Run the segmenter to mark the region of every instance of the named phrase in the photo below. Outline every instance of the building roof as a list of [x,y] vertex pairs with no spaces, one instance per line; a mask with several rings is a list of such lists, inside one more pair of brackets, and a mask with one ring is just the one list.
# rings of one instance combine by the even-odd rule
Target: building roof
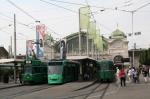
[[111,37],[112,38],[117,39],[121,39],[126,37],[125,34],[125,33],[118,29],[116,29],[116,30],[112,32]]
[[[69,39],[69,40],[78,36],[79,34],[79,32],[75,32],[77,33],[73,33],[65,37],[64,39]],[[85,32],[80,32],[81,35],[85,35],[87,33]]]

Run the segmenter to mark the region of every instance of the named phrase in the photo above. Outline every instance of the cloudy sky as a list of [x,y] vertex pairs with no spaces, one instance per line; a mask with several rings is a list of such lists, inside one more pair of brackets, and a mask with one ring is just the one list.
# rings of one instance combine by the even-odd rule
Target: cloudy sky
[[[0,13],[0,46],[4,46],[7,50],[8,49],[8,45],[10,45],[10,39],[11,35],[13,38],[13,19],[14,13],[16,14],[17,26],[17,54],[22,53],[20,54],[24,54],[26,46],[25,47],[26,40],[33,39],[35,39],[35,25],[38,24],[34,21],[38,20],[47,26],[47,31],[56,39],[60,39],[72,33],[80,31],[79,30],[79,17],[78,12],[79,8],[85,6],[83,5],[89,4],[91,7],[91,11],[92,11],[97,24],[97,28],[99,28],[101,32],[101,34],[107,37],[118,27],[121,30],[126,34],[129,41],[129,49],[133,48],[133,43],[136,43],[138,49],[139,48],[145,48],[150,47],[150,39],[149,41],[150,33],[150,19],[149,21],[150,15],[150,0],[0,0],[0,6],[1,4]],[[142,34],[138,36],[127,36],[129,35],[127,34],[132,32],[132,16],[131,12],[120,11],[122,10],[131,11],[135,10],[133,20],[134,18],[133,25],[133,31],[136,32],[141,32]]]

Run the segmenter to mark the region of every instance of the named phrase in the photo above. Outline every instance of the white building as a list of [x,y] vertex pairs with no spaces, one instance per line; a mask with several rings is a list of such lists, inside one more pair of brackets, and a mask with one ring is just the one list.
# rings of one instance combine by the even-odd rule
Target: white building
[[115,32],[114,30],[108,40],[108,54],[111,55],[111,56],[113,60],[115,56],[119,55],[123,57],[124,58],[128,58],[128,43],[126,35],[123,33],[125,32],[123,32],[118,29],[115,30]]

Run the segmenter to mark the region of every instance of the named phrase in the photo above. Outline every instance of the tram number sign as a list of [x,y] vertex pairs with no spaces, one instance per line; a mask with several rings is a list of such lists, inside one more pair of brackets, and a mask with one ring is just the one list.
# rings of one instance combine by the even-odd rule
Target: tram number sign
[[124,61],[123,62],[123,57],[119,55],[118,55],[114,57],[114,63],[123,63]]

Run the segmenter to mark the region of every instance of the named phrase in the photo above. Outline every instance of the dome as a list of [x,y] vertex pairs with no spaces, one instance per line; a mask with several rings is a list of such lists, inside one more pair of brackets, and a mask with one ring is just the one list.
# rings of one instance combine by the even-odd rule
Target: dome
[[116,30],[112,32],[111,37],[112,38],[125,38],[126,37],[124,33],[125,32],[123,32],[118,29],[116,29]]

